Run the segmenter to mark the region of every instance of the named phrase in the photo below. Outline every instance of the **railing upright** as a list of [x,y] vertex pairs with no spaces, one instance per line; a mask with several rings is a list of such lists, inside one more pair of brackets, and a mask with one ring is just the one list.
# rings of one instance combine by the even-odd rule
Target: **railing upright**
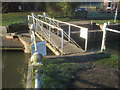
[[61,38],[61,42],[62,54],[63,56],[63,48],[64,41],[64,37],[63,33],[64,34],[62,29],[61,34],[62,34]]
[[106,35],[106,29],[107,23],[104,23],[103,28],[103,35],[102,40],[101,51],[102,53],[105,49],[105,45]]
[[[59,22],[57,22],[57,27],[59,27]],[[57,35],[59,35],[59,30],[57,30]]]
[[85,45],[85,51],[87,51],[87,48],[88,44],[87,46],[88,42],[88,28],[86,28],[86,34]]
[[70,41],[70,35],[71,31],[70,33],[71,29],[71,26],[69,24],[68,36],[68,41]]

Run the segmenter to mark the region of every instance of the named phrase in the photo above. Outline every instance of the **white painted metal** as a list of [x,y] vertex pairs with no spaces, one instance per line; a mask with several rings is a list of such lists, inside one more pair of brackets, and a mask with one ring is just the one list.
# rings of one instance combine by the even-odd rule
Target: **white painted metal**
[[115,32],[116,33],[120,33],[120,31],[108,28],[105,29],[108,31]]
[[[59,22],[57,22],[57,27],[59,27]],[[57,30],[57,35],[59,35],[59,30]]]
[[62,34],[61,41],[63,43],[61,43],[62,55],[63,53],[63,47],[64,41],[64,37],[63,33],[64,34],[62,29],[61,36]]
[[104,23],[103,28],[103,35],[102,40],[101,51],[102,53],[105,49],[105,45],[106,33],[106,29],[107,23]]
[[108,21],[108,25],[110,25],[110,21]]
[[69,24],[68,36],[69,36],[68,41],[70,41],[70,36],[71,30],[71,26]]
[[114,20],[114,23],[116,23],[116,21],[118,10],[118,6],[116,9]]
[[[59,21],[59,20],[54,19],[54,18],[52,19],[52,18],[46,16],[46,18],[54,22],[55,23],[56,21],[57,23],[62,23],[62,24],[65,24],[68,25],[70,28],[72,25],[73,27],[80,28],[83,31],[83,29],[88,29],[83,27],[79,26],[70,23],[64,22],[63,21]],[[64,34],[64,35],[68,35],[68,40],[73,40],[72,42],[75,42],[73,39],[70,38],[70,32],[68,31],[68,34]],[[87,38],[84,38],[87,42],[88,40],[86,40]],[[39,16],[42,17],[42,15],[37,15]],[[72,43],[76,45],[76,43]],[[81,47],[77,44],[77,46]],[[86,48],[87,44],[85,45]],[[87,32],[86,34],[88,34]],[[63,30],[64,33],[65,33]],[[84,35],[87,36],[87,35]],[[70,29],[69,29],[70,30]],[[85,42],[86,43],[86,42]]]
[[[39,72],[37,72],[35,80],[35,86],[36,90],[37,88],[41,88],[40,85],[39,76]],[[38,70],[37,69],[37,71],[38,71]]]
[[86,34],[85,45],[85,51],[87,51],[87,47],[88,41],[88,27],[86,30]]
[[[46,50],[46,41],[40,41],[42,42],[37,42],[36,44],[37,48],[37,52],[41,54],[42,56],[46,56],[47,55]],[[35,54],[35,48],[33,43],[31,46],[32,55],[34,52]]]

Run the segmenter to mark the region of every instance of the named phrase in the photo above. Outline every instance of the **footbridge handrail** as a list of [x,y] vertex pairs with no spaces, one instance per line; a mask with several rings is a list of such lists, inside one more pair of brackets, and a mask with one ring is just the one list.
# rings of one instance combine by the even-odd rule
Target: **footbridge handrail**
[[[32,23],[36,24],[34,25],[37,26],[35,29],[36,31],[38,27],[39,25],[39,28],[42,30],[38,32],[41,32],[42,31],[44,35],[48,37],[44,37],[48,39],[49,37],[49,41],[53,47],[55,49],[57,45],[55,43],[52,39],[50,35],[51,31],[51,28],[54,29],[61,31],[61,46],[62,47],[56,48],[60,50],[59,51],[62,55],[63,51],[63,45],[64,41],[63,37],[64,35],[63,36],[64,32],[63,34],[63,29],[60,28],[50,24],[41,20],[40,20],[32,14],[33,15],[28,15],[28,25],[30,25]],[[45,27],[44,29],[43,24],[48,26],[49,28],[49,34],[48,36],[45,30],[44,31]],[[33,19],[31,23],[30,22],[30,18],[32,18]],[[41,26],[40,24],[41,22]]]
[[[80,34],[81,34],[81,32],[84,32],[86,30],[86,37],[82,37],[83,38],[85,39],[85,51],[87,51],[87,42],[88,42],[88,28],[85,28],[86,27],[78,26],[78,25],[75,25],[67,22],[63,22],[64,21],[56,20],[57,19],[51,18],[49,16],[44,13],[43,13],[43,15],[38,15],[38,17],[40,17],[46,20],[45,21],[48,21],[46,19],[48,19],[50,22],[53,22],[54,25],[56,24],[57,27],[61,27],[59,25],[61,23],[61,24],[65,24],[69,26],[68,34],[65,31],[63,31],[64,32],[65,37],[68,37],[68,40],[71,41],[71,43],[75,44],[79,48],[81,47],[70,37],[71,36],[71,25],[72,27],[79,28],[80,29]],[[66,36],[66,35],[68,35]],[[56,23],[55,23],[56,22]],[[81,36],[80,37],[81,37]]]

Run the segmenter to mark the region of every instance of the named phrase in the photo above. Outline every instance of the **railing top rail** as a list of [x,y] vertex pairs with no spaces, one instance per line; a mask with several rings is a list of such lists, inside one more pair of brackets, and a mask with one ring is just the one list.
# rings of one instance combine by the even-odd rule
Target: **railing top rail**
[[[57,22],[69,25],[74,27],[78,28],[82,29],[80,28],[85,28],[85,27],[78,26],[67,22],[65,22],[58,20],[50,18],[46,16],[46,18],[53,20]],[[44,17],[43,15],[39,15],[37,16]],[[88,28],[86,28],[86,29],[87,29]]]
[[[51,27],[52,28],[54,28],[58,30],[62,31],[64,30],[60,28],[50,24],[38,19],[34,17],[33,16],[34,19],[39,21],[42,22],[42,23],[47,25]],[[29,15],[29,17],[33,17],[31,16]]]
[[120,31],[108,28],[106,28],[107,31],[116,32],[116,33],[120,33]]

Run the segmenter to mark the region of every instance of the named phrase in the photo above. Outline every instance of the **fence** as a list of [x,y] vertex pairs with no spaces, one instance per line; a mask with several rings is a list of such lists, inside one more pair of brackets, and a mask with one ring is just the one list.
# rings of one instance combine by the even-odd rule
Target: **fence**
[[[80,37],[84,38],[85,40],[85,51],[87,51],[87,47],[88,37],[88,28],[86,28],[79,26],[69,23],[58,20],[57,20],[53,18],[51,18],[44,13],[42,14],[44,15],[39,15],[37,16],[41,18],[39,19],[42,19],[46,22],[53,24],[55,26],[60,28],[60,24],[64,24],[68,26],[69,28],[68,27],[68,32],[67,34],[64,30],[63,32],[65,37],[69,39],[67,40],[74,44],[78,47],[80,48],[80,47],[71,37],[71,27],[74,27],[80,29]],[[59,31],[57,31],[58,36],[59,35]]]
[[[39,19],[37,18],[39,17],[35,17],[35,16],[32,12],[32,16],[28,15],[28,22],[29,20],[28,25],[29,25],[33,23],[35,26],[35,31],[41,33],[42,37],[43,35],[44,37],[52,46],[56,51],[59,50],[60,50],[61,53],[63,53],[63,49],[64,39],[63,35],[64,37],[63,29],[62,29],[51,24],[51,22],[49,23],[43,21]],[[52,31],[50,30],[55,29],[60,32],[61,32],[61,44],[62,45],[58,46],[53,39],[51,34],[53,33],[51,33]],[[47,28],[49,31],[49,33],[46,29],[47,26]],[[57,48],[58,47],[60,48]]]
[[108,28],[107,27],[107,23],[104,23],[103,28],[103,35],[101,48],[101,52],[103,52],[106,48],[106,43],[105,45],[106,41],[106,32],[108,31],[120,34],[120,31]]

